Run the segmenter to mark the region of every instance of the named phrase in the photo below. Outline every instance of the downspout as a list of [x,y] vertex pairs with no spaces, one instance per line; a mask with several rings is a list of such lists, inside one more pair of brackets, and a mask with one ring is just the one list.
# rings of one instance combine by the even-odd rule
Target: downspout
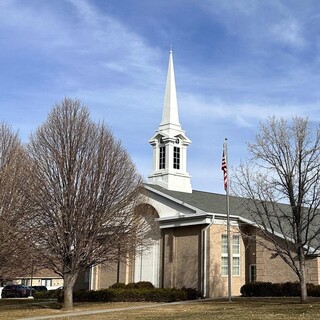
[[206,298],[207,292],[207,245],[208,247],[207,241],[208,243],[207,236],[207,231],[211,226],[213,224],[214,218],[214,214],[212,217],[211,223],[206,227],[202,230],[203,234],[204,244],[204,249],[203,268],[203,298]]

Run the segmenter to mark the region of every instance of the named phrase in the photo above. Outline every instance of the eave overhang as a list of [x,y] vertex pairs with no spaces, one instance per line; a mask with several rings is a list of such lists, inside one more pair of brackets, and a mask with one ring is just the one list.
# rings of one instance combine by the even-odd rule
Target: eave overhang
[[211,214],[193,214],[191,215],[186,215],[175,217],[158,218],[157,220],[159,223],[160,229],[179,227],[191,226],[198,225],[209,225],[212,223],[213,219],[213,215]]
[[189,204],[185,202],[175,198],[165,193],[155,189],[147,185],[144,185],[144,188],[149,191],[176,203],[185,207],[193,211],[194,213],[199,214],[208,214],[208,213],[200,209]]

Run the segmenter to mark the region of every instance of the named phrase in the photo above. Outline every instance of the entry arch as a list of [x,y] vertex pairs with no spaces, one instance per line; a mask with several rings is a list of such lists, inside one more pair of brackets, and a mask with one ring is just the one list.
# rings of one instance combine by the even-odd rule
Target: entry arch
[[134,276],[133,278],[134,282],[147,281],[151,282],[155,287],[159,287],[160,281],[160,241],[161,235],[158,221],[159,215],[156,209],[152,205],[148,204],[142,204],[137,207],[145,222],[145,236],[146,244],[139,246],[136,250],[135,258],[134,263]]

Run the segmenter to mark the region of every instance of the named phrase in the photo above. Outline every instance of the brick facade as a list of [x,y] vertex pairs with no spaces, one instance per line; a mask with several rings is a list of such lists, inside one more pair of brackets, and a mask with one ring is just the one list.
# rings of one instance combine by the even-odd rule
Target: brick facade
[[[221,260],[222,254],[221,235],[227,233],[226,224],[214,224],[210,226],[209,239],[208,240],[209,246],[207,264],[208,276],[207,280],[208,292],[208,297],[220,297],[228,295],[228,277],[221,275]],[[244,243],[242,237],[240,237],[240,276],[232,276],[232,295],[236,296],[240,295],[240,290],[241,286],[245,283],[245,273],[246,268],[245,261],[245,250]],[[232,226],[230,232],[231,230],[231,239],[233,235],[240,235],[239,228],[236,226]],[[232,244],[231,247],[231,258],[233,254],[232,251]]]
[[[222,274],[221,266],[222,256],[222,235],[226,235],[227,230],[225,221],[221,220],[208,225],[204,224],[196,225],[170,227],[161,229],[161,234],[159,256],[159,287],[168,288],[179,288],[183,287],[196,288],[207,297],[222,297],[228,295],[228,277]],[[240,251],[238,255],[240,262],[240,268],[239,275],[232,275],[232,296],[239,296],[241,287],[252,280],[264,282],[297,282],[298,278],[291,268],[277,255],[267,249],[271,244],[266,237],[258,233],[256,228],[248,224],[241,224],[241,228],[234,219],[231,225],[231,240],[235,234],[240,238]],[[135,262],[133,258],[127,260],[127,263],[114,264],[107,267],[98,266],[94,268],[91,277],[91,288],[96,289],[107,288],[117,281],[127,283],[134,281],[134,268]],[[309,257],[306,262],[307,283],[320,284],[320,257]],[[251,279],[250,270],[251,265],[255,267],[255,279]],[[231,258],[233,255],[233,247],[231,243]],[[81,280],[86,281],[84,273]],[[278,241],[283,241],[280,237]]]
[[192,227],[171,228],[163,230],[163,249],[162,272],[162,287],[176,287],[178,288],[185,287],[200,289],[201,285],[201,250],[199,250],[201,245],[201,226],[194,226]]

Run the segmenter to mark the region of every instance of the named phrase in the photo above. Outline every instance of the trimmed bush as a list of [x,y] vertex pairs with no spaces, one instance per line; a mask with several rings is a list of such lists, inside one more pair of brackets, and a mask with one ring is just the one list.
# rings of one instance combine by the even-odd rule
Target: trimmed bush
[[49,290],[47,291],[35,291],[33,295],[35,299],[57,299],[57,298],[60,294],[61,296],[62,290]]
[[[250,283],[243,286],[242,286],[240,291],[243,296],[250,297],[257,297],[278,296],[284,296],[282,288],[282,285],[284,284],[265,282],[257,282],[253,283]],[[287,293],[290,290],[289,285],[285,286]],[[296,296],[295,292],[291,293],[290,292],[290,296]]]
[[154,289],[154,285],[150,282],[146,281],[139,281],[141,282],[131,283],[127,284],[125,287],[125,288],[130,289]]
[[178,289],[126,289],[121,288],[117,289],[106,289],[94,291],[79,291],[74,293],[74,301],[77,302],[139,302],[143,301],[156,302],[169,302],[187,300],[188,295],[185,291]]
[[[142,301],[151,302],[170,302],[183,301],[191,299],[195,299],[199,297],[198,292],[194,289],[186,288],[182,289],[170,288],[165,289],[153,288],[138,288],[132,289],[125,287],[127,288],[113,288],[105,289],[94,291],[80,291],[74,292],[73,296],[74,302],[144,302]],[[63,296],[59,296],[58,301],[63,302]]]
[[[241,292],[242,296],[247,297],[272,297],[279,296],[293,297],[300,296],[301,291],[299,282],[274,283],[266,282],[256,282],[254,283],[245,284],[241,288]],[[320,297],[320,285],[307,284],[307,292],[309,296]]]
[[[198,299],[201,295],[196,289],[183,287],[182,289],[170,288],[161,289],[159,288],[154,288],[154,286],[151,282],[145,281],[134,283],[130,283],[126,285],[123,283],[116,283],[109,287],[109,289],[103,289],[95,291],[80,290],[73,293],[73,298],[74,302],[141,302],[145,301],[152,302],[170,302],[190,300]],[[63,290],[61,290],[55,295],[59,302],[63,302]]]
[[281,286],[282,292],[282,296],[291,297],[296,296],[300,296],[301,292],[300,285],[298,282],[285,282],[287,283],[282,283]]
[[136,288],[140,288],[143,289],[141,288],[148,289],[153,289],[155,288],[153,284],[151,282],[145,281],[141,281],[136,283]]
[[88,291],[78,291],[74,292],[73,297],[75,302],[105,302],[112,301],[114,300],[114,296],[113,291],[115,290],[104,289],[96,291],[92,290]]
[[309,296],[316,297],[320,297],[320,285],[308,284],[307,285],[307,292]]
[[109,288],[116,289],[122,288],[126,288],[126,284],[124,283],[114,283],[114,284],[109,287]]
[[186,292],[187,296],[187,300],[195,300],[201,298],[201,293],[197,290],[193,288],[189,288],[183,287],[182,290]]

